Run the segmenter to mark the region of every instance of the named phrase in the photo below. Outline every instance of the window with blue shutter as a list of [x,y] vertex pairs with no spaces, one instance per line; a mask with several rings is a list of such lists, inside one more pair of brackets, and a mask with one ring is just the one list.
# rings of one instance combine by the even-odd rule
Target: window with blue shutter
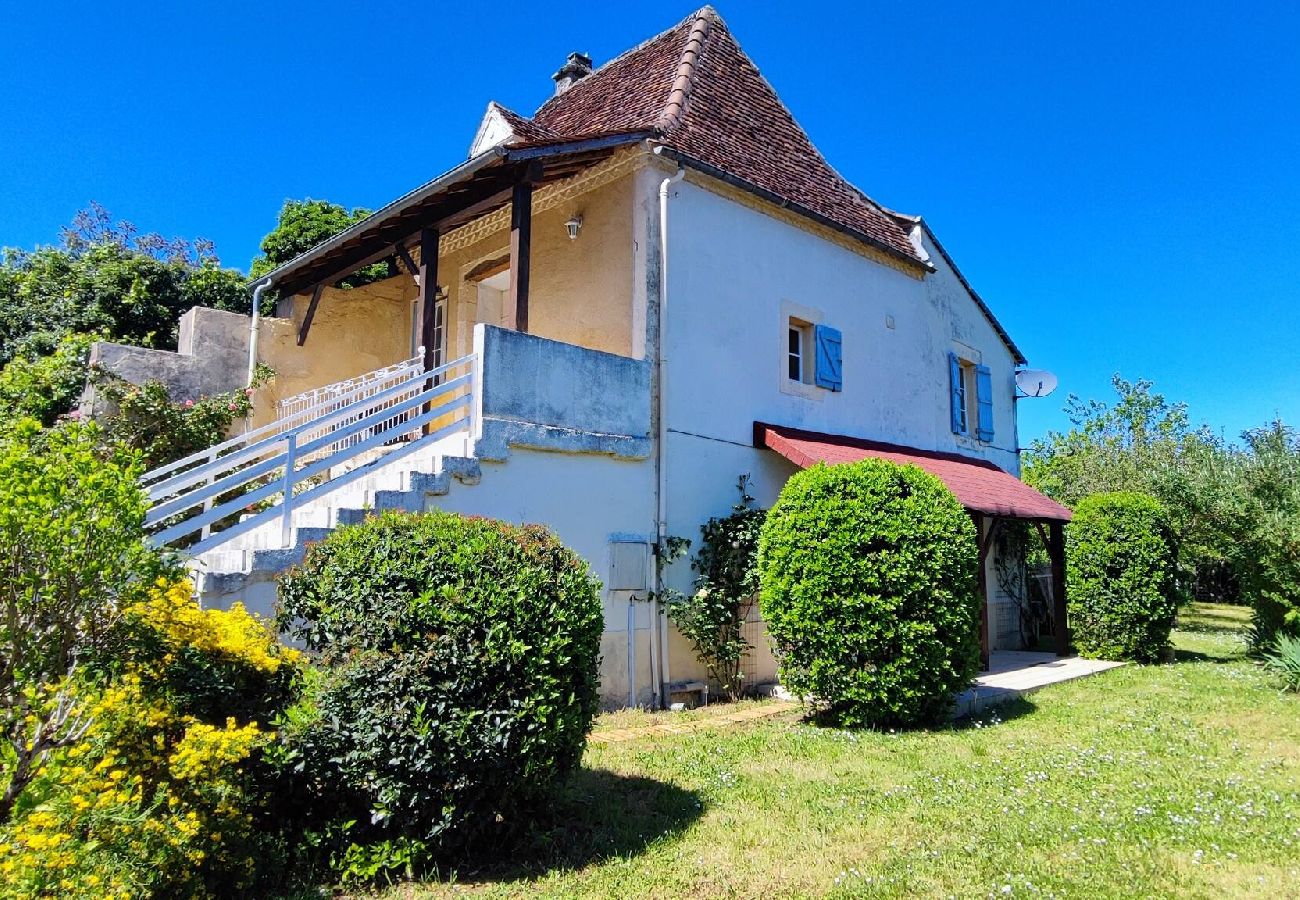
[[954,352],[948,352],[950,375],[950,407],[951,429],[954,434],[963,435],[967,433],[965,394],[965,387],[961,361]]
[[842,390],[843,383],[842,374],[842,336],[839,330],[820,324],[814,328],[815,359],[814,382],[817,386],[837,392]]
[[993,408],[993,400],[990,368],[981,364],[976,369],[976,391],[978,412],[977,435],[978,439],[983,442],[991,442],[994,437]]

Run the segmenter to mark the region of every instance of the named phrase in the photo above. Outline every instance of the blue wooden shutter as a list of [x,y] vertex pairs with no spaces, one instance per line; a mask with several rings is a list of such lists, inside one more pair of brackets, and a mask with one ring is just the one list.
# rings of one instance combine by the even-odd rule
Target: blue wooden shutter
[[977,435],[979,440],[985,442],[992,442],[994,435],[992,387],[990,368],[981,364],[976,370],[976,388],[978,407],[978,428]]
[[961,363],[955,353],[949,352],[948,356],[950,375],[950,409],[951,431],[956,434],[966,434],[964,419],[964,404]]
[[842,390],[842,336],[839,330],[820,324],[814,327],[815,358],[814,381],[815,385],[837,392]]

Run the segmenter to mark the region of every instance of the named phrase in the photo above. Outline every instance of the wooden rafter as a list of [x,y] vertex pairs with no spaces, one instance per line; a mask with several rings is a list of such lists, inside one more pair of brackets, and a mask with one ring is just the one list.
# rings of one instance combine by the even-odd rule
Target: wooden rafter
[[307,309],[297,337],[297,345],[300,346],[304,345],[306,339],[314,318],[324,287],[324,283],[319,283],[315,285],[309,305]]
[[409,274],[416,278],[419,274],[419,269],[410,255],[403,242],[398,242],[394,248],[394,253],[403,263],[407,268]]

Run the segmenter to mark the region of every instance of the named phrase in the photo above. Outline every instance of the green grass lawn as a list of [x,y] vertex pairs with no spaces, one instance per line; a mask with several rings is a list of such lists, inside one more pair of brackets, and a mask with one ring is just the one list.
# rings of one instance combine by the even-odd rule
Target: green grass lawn
[[[1293,897],[1300,895],[1300,697],[1280,694],[1266,676],[1242,657],[1245,611],[1204,605],[1185,618],[1175,638],[1179,656],[1174,664],[1124,668],[1049,689],[974,722],[944,730],[895,734],[830,730],[785,717],[722,729],[589,747],[583,770],[536,839],[491,870],[453,872],[444,882],[393,888],[385,897],[501,896],[728,897],[840,896]],[[662,715],[622,713],[618,728],[662,720]]]

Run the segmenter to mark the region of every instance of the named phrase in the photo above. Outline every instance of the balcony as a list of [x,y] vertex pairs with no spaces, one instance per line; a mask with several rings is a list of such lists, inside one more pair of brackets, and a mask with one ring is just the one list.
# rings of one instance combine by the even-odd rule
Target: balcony
[[202,452],[151,471],[140,480],[152,503],[146,522],[156,544],[183,549],[187,556],[197,556],[259,531],[258,547],[292,545],[295,517],[356,481],[385,470],[402,474],[408,460],[457,456],[501,462],[507,460],[513,447],[644,460],[651,451],[649,362],[567,344],[482,323],[474,327],[473,353],[428,370],[422,356],[282,401],[281,418]]

